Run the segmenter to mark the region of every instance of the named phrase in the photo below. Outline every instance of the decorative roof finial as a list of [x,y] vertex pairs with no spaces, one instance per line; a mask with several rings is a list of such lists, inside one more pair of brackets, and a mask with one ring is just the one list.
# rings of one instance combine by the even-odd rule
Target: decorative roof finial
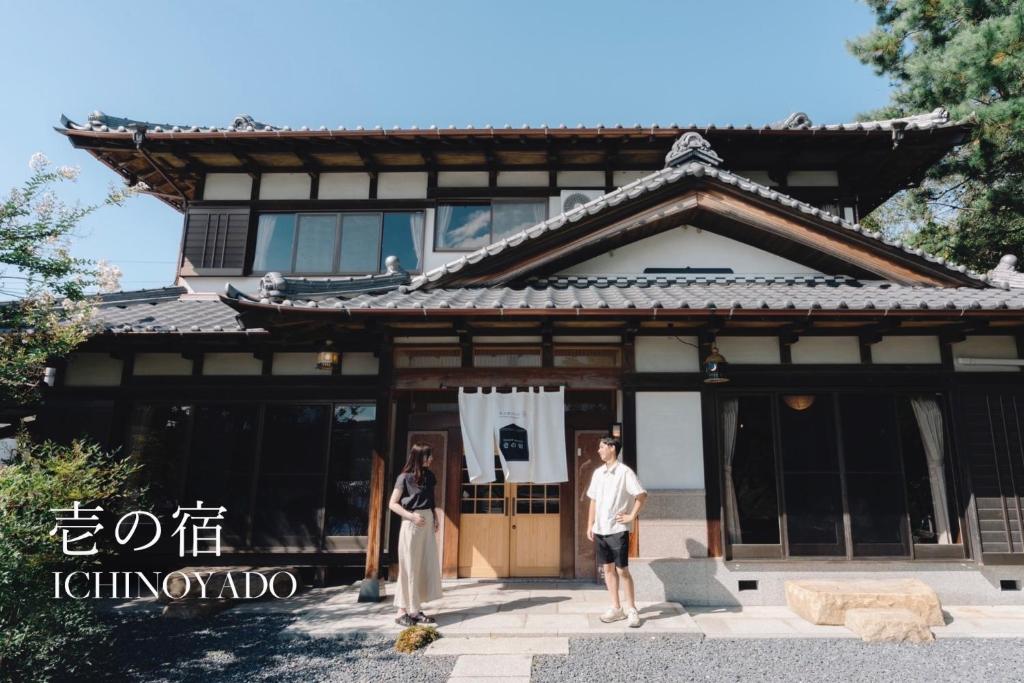
[[698,133],[692,131],[683,134],[680,138],[675,141],[665,160],[667,167],[677,166],[690,161],[695,161],[717,167],[723,160],[712,149],[710,143]]
[[387,274],[391,275],[394,274],[405,273],[405,272],[401,265],[398,257],[394,255],[388,255],[385,260],[385,266]]

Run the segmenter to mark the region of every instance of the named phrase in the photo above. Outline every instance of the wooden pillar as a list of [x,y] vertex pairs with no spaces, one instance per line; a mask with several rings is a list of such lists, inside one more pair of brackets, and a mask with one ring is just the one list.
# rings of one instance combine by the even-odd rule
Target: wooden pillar
[[379,370],[377,387],[375,435],[371,473],[367,547],[364,577],[358,598],[359,602],[377,602],[381,597],[379,580],[383,545],[382,540],[386,506],[387,478],[387,462],[390,457],[393,372],[393,351],[391,338],[382,339],[379,352]]

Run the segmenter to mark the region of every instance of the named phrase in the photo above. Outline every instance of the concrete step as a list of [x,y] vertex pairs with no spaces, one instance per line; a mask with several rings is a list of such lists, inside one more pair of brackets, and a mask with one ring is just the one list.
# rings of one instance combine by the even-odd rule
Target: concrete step
[[433,642],[423,651],[426,656],[483,655],[567,655],[569,650],[568,638],[550,637],[535,638],[531,637],[444,637]]

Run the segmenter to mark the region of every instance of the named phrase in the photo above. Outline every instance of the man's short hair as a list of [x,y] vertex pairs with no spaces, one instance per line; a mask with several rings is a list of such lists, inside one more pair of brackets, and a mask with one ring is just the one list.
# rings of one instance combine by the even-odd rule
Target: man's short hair
[[609,445],[613,447],[617,458],[621,452],[622,445],[620,440],[614,437],[610,436],[604,436],[600,441],[601,444]]

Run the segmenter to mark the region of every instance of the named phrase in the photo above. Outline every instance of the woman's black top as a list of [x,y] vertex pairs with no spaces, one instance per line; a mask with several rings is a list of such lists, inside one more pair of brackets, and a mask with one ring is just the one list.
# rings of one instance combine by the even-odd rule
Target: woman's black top
[[418,485],[415,480],[414,473],[403,473],[398,476],[395,486],[395,490],[399,490],[403,493],[400,501],[403,508],[410,511],[432,509],[436,507],[434,492],[437,477],[428,469],[424,469],[422,484]]

